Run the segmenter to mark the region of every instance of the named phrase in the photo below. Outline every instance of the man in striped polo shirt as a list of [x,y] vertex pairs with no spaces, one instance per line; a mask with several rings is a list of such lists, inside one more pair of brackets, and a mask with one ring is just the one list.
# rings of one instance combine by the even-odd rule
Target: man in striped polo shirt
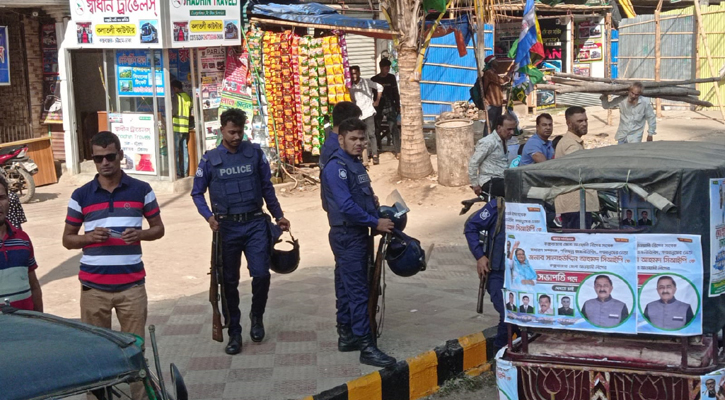
[[18,228],[14,228],[7,220],[9,207],[8,185],[6,180],[0,176],[0,302],[9,301],[11,306],[21,309],[38,311],[43,312],[42,293],[41,288],[36,274],[37,264],[35,260],[33,247],[27,234]]
[[[111,311],[115,308],[122,331],[132,333],[144,338],[147,313],[147,297],[144,284],[146,275],[141,257],[142,253],[140,242],[156,240],[164,236],[164,229],[155,195],[148,183],[130,177],[121,170],[120,165],[123,155],[119,138],[111,132],[101,131],[91,139],[93,159],[98,173],[93,180],[74,191],[69,202],[62,244],[68,249],[83,249],[79,277],[82,286],[81,299],[81,320],[86,323],[111,329]],[[142,229],[144,217],[149,222],[149,229]],[[83,234],[79,234],[81,225],[85,225]],[[136,389],[132,388],[136,399]]]

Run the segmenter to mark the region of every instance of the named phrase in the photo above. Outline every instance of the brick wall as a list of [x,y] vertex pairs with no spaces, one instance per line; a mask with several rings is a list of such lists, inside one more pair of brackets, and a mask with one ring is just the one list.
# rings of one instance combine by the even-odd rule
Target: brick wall
[[48,132],[47,127],[40,123],[41,119],[43,96],[43,63],[41,47],[40,21],[36,18],[24,16],[25,44],[28,74],[29,90],[29,99],[31,106],[31,113],[30,120],[32,125],[33,137],[46,136]]

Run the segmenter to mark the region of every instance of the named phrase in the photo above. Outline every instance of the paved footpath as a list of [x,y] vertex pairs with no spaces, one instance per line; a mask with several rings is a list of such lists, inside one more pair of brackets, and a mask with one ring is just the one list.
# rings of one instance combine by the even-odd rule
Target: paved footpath
[[[321,392],[376,370],[358,363],[358,352],[341,353],[336,350],[335,305],[332,261],[309,267],[305,260],[321,258],[313,254],[305,255],[314,245],[327,246],[326,240],[312,240],[299,225],[308,201],[319,204],[319,198],[301,199],[298,214],[289,213],[303,246],[303,266],[291,275],[273,275],[265,322],[267,336],[262,343],[252,343],[248,335],[248,316],[251,298],[249,277],[241,283],[244,349],[240,355],[229,356],[224,353],[224,344],[211,341],[211,309],[207,298],[209,230],[194,211],[190,213],[188,195],[183,195],[183,202],[171,195],[159,195],[167,233],[162,240],[144,245],[144,258],[148,272],[147,283],[150,298],[148,323],[156,326],[162,366],[174,362],[182,371],[192,399],[250,399],[259,400],[298,399]],[[398,359],[404,359],[432,349],[448,340],[473,333],[495,324],[498,317],[487,299],[483,316],[475,313],[478,285],[474,264],[466,247],[459,240],[458,244],[436,244],[430,258],[428,270],[409,278],[400,278],[387,270],[384,331],[379,343],[381,348]],[[66,204],[73,186],[60,184],[38,189],[41,201],[25,205],[29,221],[25,227],[35,244],[47,312],[70,318],[78,318],[79,286],[77,282],[78,254],[63,249],[60,243]],[[295,199],[282,199],[286,210],[294,209]],[[316,206],[310,213],[319,213]]]

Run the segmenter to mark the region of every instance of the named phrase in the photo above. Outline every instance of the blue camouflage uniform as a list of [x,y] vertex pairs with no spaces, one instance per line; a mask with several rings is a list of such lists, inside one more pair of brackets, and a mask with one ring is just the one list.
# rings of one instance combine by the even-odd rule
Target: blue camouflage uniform
[[377,210],[369,176],[361,161],[340,149],[333,153],[322,171],[321,182],[323,193],[323,207],[327,212],[330,227],[329,240],[335,259],[335,287],[337,302],[337,324],[351,326],[354,336],[364,336],[370,333],[367,304],[369,295],[367,273],[368,242],[371,228],[376,228],[378,223]]
[[218,220],[223,243],[224,285],[229,313],[229,335],[241,334],[238,284],[240,279],[241,253],[245,253],[248,269],[252,278],[252,314],[259,317],[263,315],[266,305],[270,282],[269,266],[271,249],[269,223],[269,219],[262,209],[263,200],[274,218],[278,220],[284,216],[272,185],[270,166],[260,146],[243,140],[235,153],[229,151],[223,144],[205,154],[199,164],[191,194],[199,213],[207,220],[213,215],[207,204],[204,195],[208,187],[210,200]]
[[336,150],[340,149],[339,142],[339,135],[330,129],[326,131],[325,141],[322,146],[319,161],[320,168],[324,168],[324,166],[328,163],[331,156]]
[[[506,239],[505,228],[505,223],[502,222],[500,230],[494,237],[498,216],[497,199],[492,199],[489,203],[468,218],[465,224],[464,233],[470,250],[476,261],[483,256],[488,256],[491,270],[488,277],[488,290],[492,304],[500,316],[497,335],[493,345],[498,348],[507,345],[508,337],[507,327],[504,321],[505,314],[504,299],[502,291],[505,277],[505,243]],[[483,231],[488,231],[488,240],[489,254],[485,254],[478,234]]]

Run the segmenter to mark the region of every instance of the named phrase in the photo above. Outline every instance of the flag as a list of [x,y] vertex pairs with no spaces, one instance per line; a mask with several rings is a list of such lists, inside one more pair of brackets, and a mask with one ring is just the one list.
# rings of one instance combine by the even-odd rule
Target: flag
[[543,43],[538,22],[536,18],[535,5],[535,0],[527,0],[522,21],[522,30],[518,39],[513,45],[508,56],[514,59],[513,91],[516,98],[521,100],[533,90],[535,84],[543,80],[543,74],[536,67],[545,57],[544,52]]

